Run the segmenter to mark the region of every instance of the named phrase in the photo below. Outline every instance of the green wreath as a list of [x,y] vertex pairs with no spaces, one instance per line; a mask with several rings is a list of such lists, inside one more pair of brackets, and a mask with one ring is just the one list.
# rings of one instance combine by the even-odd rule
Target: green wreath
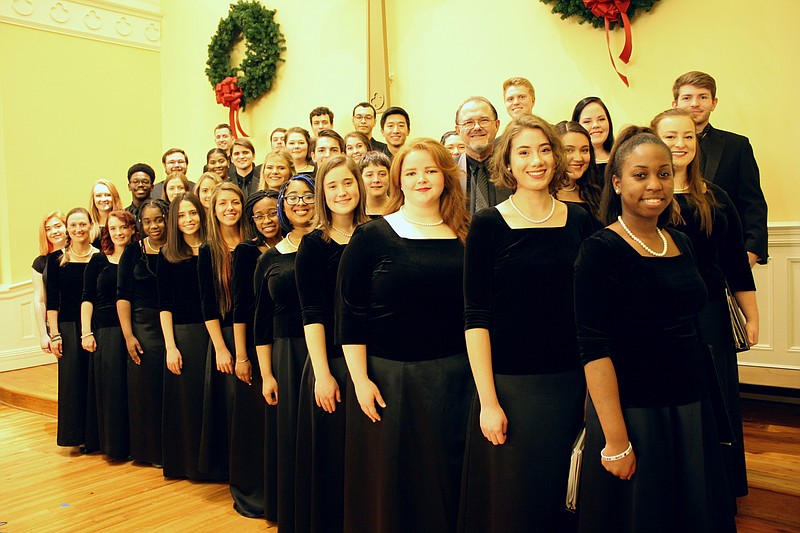
[[[275,10],[269,10],[256,0],[244,0],[230,5],[228,16],[220,21],[216,34],[211,39],[208,49],[208,56],[206,74],[213,88],[227,77],[238,76],[238,85],[242,91],[241,108],[271,90],[277,71],[278,63],[283,61],[281,54],[285,49],[285,40],[278,23],[274,20]],[[237,68],[230,65],[230,56],[233,48],[243,37],[247,44],[245,57]]]
[[[574,16],[578,17],[579,25],[587,22],[596,28],[604,28],[605,24],[604,19],[596,16],[587,8],[582,0],[539,0],[548,5],[553,4],[551,12],[556,14],[560,14],[562,20]],[[627,14],[628,18],[632,20],[637,11],[643,10],[647,12],[651,10],[654,5],[658,0],[631,0]],[[615,27],[616,22],[611,22],[611,28]]]

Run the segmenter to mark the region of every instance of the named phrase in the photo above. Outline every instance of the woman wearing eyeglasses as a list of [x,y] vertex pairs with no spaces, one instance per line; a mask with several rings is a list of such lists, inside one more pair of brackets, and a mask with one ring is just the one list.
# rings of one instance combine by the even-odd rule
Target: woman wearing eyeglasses
[[[314,183],[309,176],[302,174],[293,177],[283,185],[278,201],[278,216],[281,226],[287,233],[285,238],[259,258],[254,276],[256,303],[254,326],[256,350],[263,382],[262,391],[269,406],[277,406],[277,436],[272,435],[267,424],[265,440],[265,453],[269,453],[271,446],[277,446],[277,524],[282,533],[294,531],[295,517],[295,456],[297,415],[301,374],[308,352],[304,336],[302,317],[295,276],[295,258],[302,236],[313,230],[315,207]],[[266,468],[267,483],[273,474]]]

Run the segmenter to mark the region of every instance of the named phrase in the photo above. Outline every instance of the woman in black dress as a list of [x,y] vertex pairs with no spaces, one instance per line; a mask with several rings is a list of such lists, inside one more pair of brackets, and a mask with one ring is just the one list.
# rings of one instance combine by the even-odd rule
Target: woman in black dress
[[227,478],[230,448],[229,442],[234,390],[236,385],[234,373],[234,346],[231,280],[231,252],[242,240],[242,214],[244,201],[241,189],[235,183],[223,182],[212,193],[207,222],[207,241],[200,247],[198,255],[198,274],[203,318],[211,341],[207,355],[202,438],[201,470],[225,472]]
[[32,282],[34,294],[33,298],[35,318],[40,341],[40,347],[44,353],[50,353],[50,339],[47,327],[45,280],[44,274],[47,264],[47,256],[54,251],[63,249],[66,243],[67,236],[66,227],[66,219],[61,211],[53,211],[44,216],[39,225],[39,249],[40,255],[35,258],[32,264]]
[[119,262],[119,271],[117,283],[117,310],[128,356],[127,369],[128,411],[130,423],[130,454],[132,460],[160,467],[163,463],[162,450],[162,404],[165,363],[165,351],[164,338],[159,318],[159,305],[157,283],[157,263],[158,253],[167,240],[167,220],[169,205],[162,199],[148,199],[143,203],[139,213],[141,227],[145,237],[138,242],[126,247]]
[[166,349],[166,367],[164,383],[162,431],[163,439],[163,465],[165,477],[225,481],[227,472],[200,471],[201,439],[206,362],[209,339],[203,320],[197,265],[197,253],[206,236],[205,226],[206,220],[205,210],[197,197],[191,193],[181,193],[171,203],[168,221],[167,242],[160,250],[157,263],[160,318]]
[[657,532],[692,531],[736,531],[715,424],[705,402],[704,351],[696,327],[696,316],[706,303],[706,287],[695,265],[690,239],[676,230],[663,229],[673,214],[673,168],[670,150],[647,128],[630,127],[622,131],[611,153],[601,211],[610,225],[584,242],[575,265],[575,306],[578,341],[590,395],[586,418],[586,439],[581,472],[579,523],[580,531]]
[[83,349],[92,354],[90,371],[94,376],[94,382],[100,450],[113,460],[127,460],[130,454],[127,387],[127,351],[116,308],[118,265],[124,250],[136,235],[136,221],[132,214],[124,210],[117,210],[110,213],[100,236],[101,252],[92,256],[85,271],[81,309],[81,342]]
[[65,248],[49,254],[47,260],[46,296],[47,300],[47,318],[50,335],[49,351],[58,359],[58,421],[57,444],[61,446],[80,446],[83,453],[98,450],[96,428],[90,427],[87,432],[87,406],[89,363],[89,354],[81,347],[80,330],[80,310],[84,271],[92,255],[99,251],[91,245],[92,217],[85,208],[74,208],[68,212],[66,219],[67,239]]
[[204,172],[210,172],[216,174],[221,181],[227,178],[230,161],[227,152],[219,148],[212,148],[207,154],[207,162],[205,166]]
[[337,279],[336,342],[342,345],[353,386],[348,390],[345,464],[344,531],[420,531],[443,532],[455,530],[469,405],[473,390],[463,332],[463,241],[467,232],[468,216],[457,165],[443,146],[433,139],[418,139],[406,144],[395,156],[391,169],[392,199],[384,217],[358,227],[342,255]]
[[[314,223],[314,183],[307,175],[297,175],[283,185],[278,202],[278,214],[281,227],[289,233],[276,246],[268,250],[259,258],[254,277],[256,300],[256,309],[254,327],[256,349],[262,377],[262,393],[267,402],[267,422],[271,417],[271,406],[277,405],[277,436],[271,433],[272,427],[266,423],[265,457],[270,457],[272,445],[277,449],[277,473],[269,470],[270,460],[265,466],[266,491],[272,490],[270,480],[277,474],[277,524],[282,533],[295,531],[295,470],[297,419],[301,375],[308,353],[303,333],[302,317],[295,276],[295,258],[302,236],[311,231]],[[267,503],[274,497],[266,493]]]
[[261,168],[261,174],[259,188],[261,190],[272,190],[278,193],[286,181],[295,174],[294,164],[290,153],[285,149],[268,153]]
[[111,181],[104,179],[99,179],[93,185],[90,198],[89,209],[93,222],[92,235],[93,245],[99,248],[100,231],[106,224],[108,216],[111,211],[123,209],[120,196],[115,186]]
[[466,341],[477,393],[473,401],[466,452],[459,525],[459,531],[576,531],[578,519],[564,508],[571,446],[581,427],[584,413],[585,385],[575,335],[572,270],[581,242],[592,233],[592,217],[575,204],[558,202],[553,196],[568,178],[568,160],[555,128],[537,116],[527,115],[510,122],[493,154],[493,183],[516,191],[508,200],[474,215],[466,243],[464,279]]
[[[261,254],[280,241],[277,207],[278,192],[261,190],[251,194],[244,206],[245,223],[242,242],[233,251],[231,263],[232,271],[231,279],[233,326],[235,350],[235,365],[236,381],[231,429],[231,447],[229,471],[230,490],[234,501],[234,509],[243,516],[255,518],[264,516],[275,522],[277,515],[275,497],[275,477],[271,477],[270,492],[272,499],[268,506],[265,502],[265,452],[264,441],[266,406],[262,393],[261,373],[255,351],[253,325],[255,309],[254,276],[257,261]],[[271,463],[269,471],[274,473],[276,468],[275,445],[269,448]],[[271,420],[274,435],[274,415]]]
[[365,209],[367,216],[371,219],[381,218],[389,201],[389,175],[391,164],[390,159],[384,153],[377,151],[370,151],[362,157],[359,166],[362,180],[363,178],[366,197],[365,202]]
[[190,191],[190,182],[184,173],[176,171],[169,174],[167,176],[163,183],[163,199],[170,203],[179,195]]
[[613,125],[610,114],[606,106],[599,97],[586,97],[577,103],[572,114],[572,121],[578,123],[584,127],[590,135],[600,175],[604,175],[610,151],[614,143],[614,134]]
[[556,198],[562,201],[575,203],[586,210],[593,218],[596,230],[602,229],[603,225],[599,219],[599,208],[603,185],[603,177],[595,163],[594,148],[591,143],[591,137],[584,127],[576,122],[569,121],[562,121],[554,126],[564,146],[567,166],[566,171],[568,182],[559,188]]
[[745,496],[748,491],[743,438],[737,357],[734,348],[725,290],[726,281],[743,312],[750,344],[757,343],[759,318],[754,282],[744,245],[740,221],[735,207],[725,191],[702,178],[698,154],[699,146],[692,117],[684,109],[671,109],[656,116],[650,125],[672,152],[675,175],[675,188],[676,198],[681,210],[681,220],[675,227],[691,238],[698,268],[708,290],[708,301],[699,315],[701,339],[712,348],[715,364],[734,432],[735,442],[722,447],[732,496]]
[[204,172],[198,180],[192,191],[200,200],[206,211],[210,206],[211,196],[216,186],[223,182],[224,178],[220,178],[215,172]]
[[335,155],[325,160],[317,170],[316,210],[319,227],[303,237],[295,261],[297,284],[309,357],[304,368],[299,402],[298,429],[296,528],[297,532],[337,532],[343,529],[343,484],[345,417],[346,406],[342,402],[349,378],[341,347],[334,345],[334,307],[337,271],[342,253],[356,227],[367,220],[364,210],[364,188],[356,163],[349,156]]

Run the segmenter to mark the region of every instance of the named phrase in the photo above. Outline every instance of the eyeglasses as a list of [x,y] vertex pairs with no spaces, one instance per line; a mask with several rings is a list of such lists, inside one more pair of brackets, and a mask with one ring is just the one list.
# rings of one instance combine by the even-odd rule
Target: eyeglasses
[[492,119],[485,117],[476,120],[470,119],[465,121],[459,124],[460,126],[469,130],[473,129],[477,123],[482,129],[487,128],[493,121]]
[[291,206],[298,205],[302,201],[306,205],[314,204],[315,196],[313,193],[307,193],[303,195],[289,195],[283,198],[287,204]]
[[359,122],[372,120],[374,119],[374,115],[368,114],[370,115],[362,115],[358,114],[360,115],[354,115],[353,118],[357,121]]
[[272,210],[274,211],[270,211],[265,214],[256,214],[252,215],[252,219],[257,222],[258,222],[266,218],[277,218],[278,214],[277,210]]

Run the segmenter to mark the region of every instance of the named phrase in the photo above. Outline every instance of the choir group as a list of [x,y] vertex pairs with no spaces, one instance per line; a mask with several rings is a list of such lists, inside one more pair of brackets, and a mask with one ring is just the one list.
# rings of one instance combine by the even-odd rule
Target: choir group
[[[272,132],[273,151],[257,166],[253,144],[220,124],[197,184],[187,180],[188,157],[181,149],[169,149],[162,160],[168,177],[159,184],[150,165],[136,164],[127,171],[132,203],[126,210],[112,181],[97,180],[88,207],[47,213],[40,224],[40,253],[33,265],[42,349],[58,358],[58,444],[163,468],[164,477],[229,483],[234,507],[242,515],[277,522],[280,532],[734,531],[735,497],[746,493],[737,371],[725,290],[729,288],[744,312],[749,342],[757,342],[758,324],[755,289],[737,207],[723,188],[702,175],[700,140],[705,108],[679,105],[656,116],[647,128],[630,126],[615,134],[607,108],[599,98],[582,99],[570,120],[553,125],[530,113],[536,96],[528,80],[513,77],[503,88],[511,120],[500,136],[497,112],[486,98],[471,97],[456,112],[456,129],[440,139],[406,139],[410,120],[403,108],[389,108],[380,121],[388,145],[371,138],[376,109],[364,102],[353,110],[354,131],[343,138],[333,130],[333,113],[312,113],[313,137],[301,126]],[[565,506],[573,443],[586,426],[576,511]],[[683,86],[715,95],[699,72]]]

